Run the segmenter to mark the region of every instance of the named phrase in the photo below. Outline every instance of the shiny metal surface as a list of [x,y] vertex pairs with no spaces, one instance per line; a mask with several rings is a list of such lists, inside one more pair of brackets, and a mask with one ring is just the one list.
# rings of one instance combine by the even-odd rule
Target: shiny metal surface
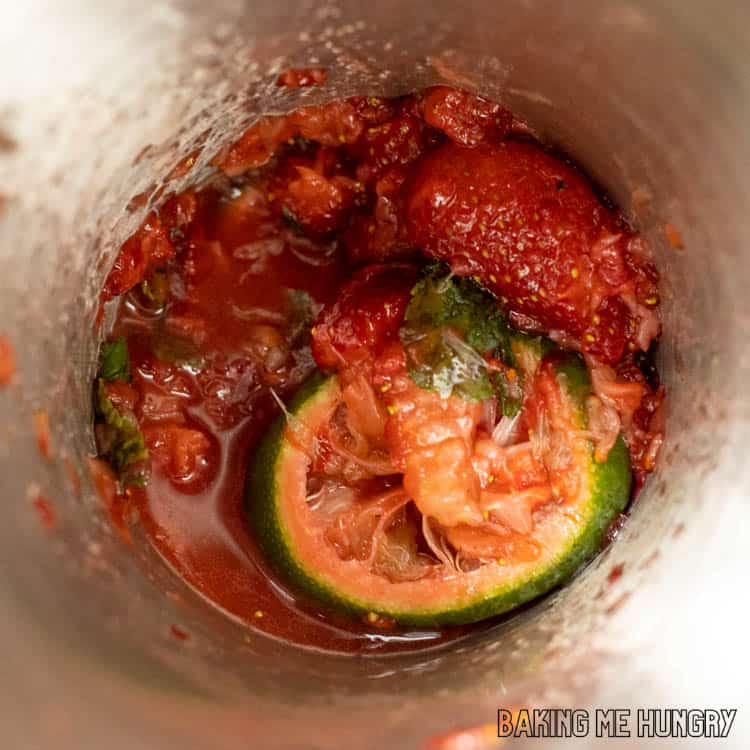
[[[750,204],[750,9],[740,2],[614,0],[465,2],[298,3],[177,0],[33,1],[0,7],[0,191],[6,202],[0,221],[0,329],[13,341],[19,362],[17,382],[0,392],[0,485],[6,513],[0,528],[0,731],[7,748],[267,748],[416,748],[435,732],[494,721],[498,706],[522,705],[738,707],[740,711],[726,748],[749,744],[745,587],[747,579],[750,400],[747,395]],[[282,111],[322,96],[404,92],[438,79],[455,82],[499,98],[574,157],[612,194],[650,238],[664,277],[663,373],[670,389],[668,436],[661,462],[620,538],[567,589],[496,630],[447,650],[404,657],[353,659],[303,652],[268,640],[228,621],[189,593],[144,545],[127,546],[114,534],[87,480],[84,458],[91,447],[88,388],[95,360],[94,293],[118,243],[140,220],[122,209],[204,139],[199,168],[171,189],[197,177],[217,147],[261,112]],[[285,91],[272,86],[279,68],[308,62],[329,66],[331,85],[324,90]],[[49,410],[55,458],[45,462],[34,445],[31,414],[40,407]],[[42,528],[31,504],[39,490],[51,501],[59,520],[51,534]],[[686,249],[677,251],[664,240],[665,221],[680,229]],[[168,635],[173,622],[191,632],[184,644]],[[77,467],[83,491],[76,495],[67,464]],[[624,562],[624,576],[608,587],[607,573]],[[180,590],[184,604],[164,595]]]

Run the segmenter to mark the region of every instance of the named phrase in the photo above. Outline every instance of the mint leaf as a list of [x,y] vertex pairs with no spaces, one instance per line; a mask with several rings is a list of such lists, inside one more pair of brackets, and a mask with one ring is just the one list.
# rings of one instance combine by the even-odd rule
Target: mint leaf
[[407,358],[407,364],[411,378],[421,388],[438,392],[444,398],[454,394],[468,400],[483,400],[493,395],[493,390],[485,360],[450,328],[439,328],[424,332],[405,327],[401,329],[401,339],[404,344]]
[[98,443],[100,455],[109,461],[124,483],[138,484],[145,481],[145,468],[143,464],[148,458],[149,454],[142,434],[134,417],[121,414],[108,396],[105,381],[100,378],[97,382],[96,406]]
[[503,351],[509,348],[510,331],[494,297],[469,278],[454,278],[440,264],[428,267],[425,277],[415,285],[399,336],[405,348],[409,373],[416,384],[423,388],[437,391],[443,398],[453,394],[468,400],[483,400],[493,396],[495,389],[484,355],[496,349]]
[[129,382],[130,378],[130,367],[127,341],[123,336],[113,341],[102,344],[99,355],[99,360],[98,377],[107,382],[112,382],[118,380]]

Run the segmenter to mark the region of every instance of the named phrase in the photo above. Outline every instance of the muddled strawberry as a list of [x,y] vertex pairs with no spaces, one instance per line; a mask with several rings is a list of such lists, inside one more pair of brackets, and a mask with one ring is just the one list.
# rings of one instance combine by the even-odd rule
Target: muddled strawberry
[[405,193],[405,218],[409,239],[427,254],[447,261],[458,275],[473,275],[498,296],[507,310],[525,327],[560,333],[568,342],[611,363],[619,359],[626,347],[646,348],[660,330],[654,307],[655,284],[651,270],[633,248],[634,238],[611,211],[602,204],[580,173],[530,143],[508,141],[498,144],[482,144],[470,150],[450,143],[433,150],[418,163]]
[[386,343],[397,336],[409,300],[410,292],[417,278],[417,267],[407,264],[395,264],[387,266],[369,266],[359,271],[341,290],[336,301],[322,311],[316,320],[313,329],[312,348],[315,359],[319,366],[325,369],[337,369],[342,362],[348,362],[358,358],[372,358],[381,352]]
[[509,133],[513,120],[511,113],[500,105],[461,89],[444,86],[437,86],[426,91],[424,99],[424,120],[430,125],[446,134],[451,140],[460,145],[474,147],[486,139],[502,139]]

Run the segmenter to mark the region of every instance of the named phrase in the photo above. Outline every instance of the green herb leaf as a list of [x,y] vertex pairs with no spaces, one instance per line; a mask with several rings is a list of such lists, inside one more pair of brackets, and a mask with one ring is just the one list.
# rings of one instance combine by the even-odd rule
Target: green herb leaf
[[424,278],[414,287],[400,335],[405,348],[410,376],[420,387],[438,392],[443,397],[454,394],[468,400],[483,400],[492,396],[494,389],[486,361],[483,355],[496,349],[509,349],[510,331],[495,299],[470,279],[452,277],[441,264],[429,267]]
[[110,382],[121,380],[129,382],[130,378],[130,367],[127,341],[123,336],[113,341],[102,344],[99,355],[99,360],[98,377],[105,381]]
[[419,331],[405,327],[401,329],[401,339],[404,344],[410,376],[418,386],[424,389],[437,391],[443,398],[454,394],[468,400],[483,400],[494,395],[485,360],[450,328],[439,328],[428,331]]
[[106,382],[99,378],[97,385],[96,411],[99,425],[99,446],[100,454],[109,461],[124,483],[137,483],[145,480],[143,463],[149,456],[143,436],[134,418],[120,413],[107,394]]
[[304,228],[295,214],[284,204],[282,207],[282,220],[298,235],[303,237],[306,233]]
[[482,353],[492,350],[509,338],[509,329],[494,297],[469,278],[455,277],[448,273],[442,264],[434,264],[428,267],[425,277],[412,289],[412,299],[406,313],[405,322],[416,328],[449,326],[457,330],[471,347]]

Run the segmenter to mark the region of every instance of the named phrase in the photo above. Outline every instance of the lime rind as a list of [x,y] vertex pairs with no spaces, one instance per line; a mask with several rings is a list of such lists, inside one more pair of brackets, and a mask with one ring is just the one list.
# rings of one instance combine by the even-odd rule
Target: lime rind
[[[527,570],[491,591],[485,591],[469,601],[457,605],[432,608],[392,609],[378,602],[337,590],[318,573],[308,568],[295,554],[277,502],[280,476],[292,447],[285,436],[286,416],[281,416],[271,427],[261,443],[248,474],[246,493],[248,514],[262,549],[276,570],[292,585],[339,610],[358,615],[374,612],[394,619],[402,625],[424,626],[468,624],[508,612],[548,592],[571,578],[600,549],[608,528],[625,506],[630,495],[631,475],[628,451],[622,437],[618,437],[605,462],[597,463],[594,459],[593,445],[589,445],[589,497],[578,501],[579,529],[558,552],[530,575]],[[559,383],[576,405],[579,418],[585,427],[585,399],[592,390],[584,363],[576,354],[555,355]],[[338,387],[335,378],[317,374],[306,382],[288,406],[289,414],[299,416],[323,399],[330,397],[331,389]]]

